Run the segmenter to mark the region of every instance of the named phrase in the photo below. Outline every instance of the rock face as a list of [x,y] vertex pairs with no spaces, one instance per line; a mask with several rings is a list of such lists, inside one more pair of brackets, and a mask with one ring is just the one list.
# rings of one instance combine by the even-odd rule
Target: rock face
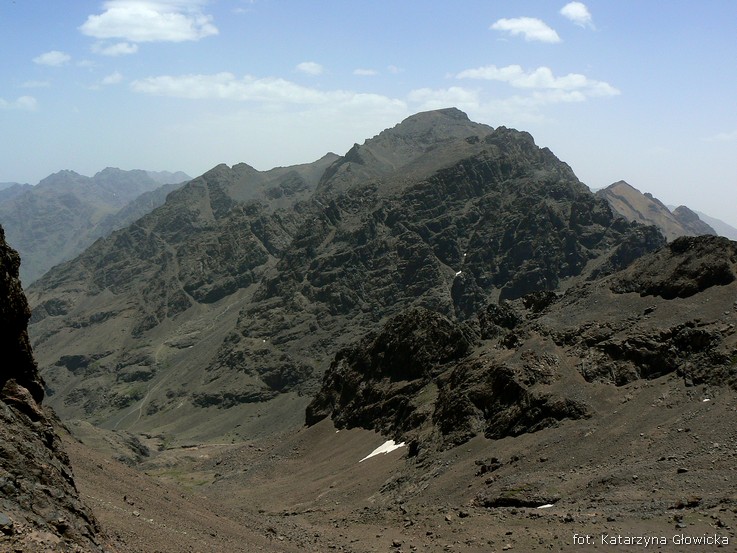
[[612,289],[617,292],[639,292],[642,296],[649,295],[660,296],[666,299],[689,297],[713,286],[726,286],[736,279],[734,268],[737,257],[737,244],[723,237],[701,237],[682,237],[671,243],[667,247],[652,255],[639,260],[619,278]]
[[670,241],[681,236],[716,235],[716,231],[706,223],[700,220],[699,216],[687,207],[681,206],[672,211],[659,200],[648,193],[642,193],[624,181],[619,181],[602,190],[597,192],[597,196],[605,198],[615,212],[628,220],[658,227],[666,238]]
[[[470,326],[454,323],[444,317],[424,309],[410,309],[389,320],[377,337],[368,336],[353,347],[340,351],[325,376],[321,390],[307,409],[306,423],[313,424],[330,414],[338,428],[361,427],[376,430],[399,439],[414,439],[416,443],[432,434],[439,434],[442,445],[458,445],[482,431],[488,438],[499,438],[544,428],[562,419],[587,417],[589,413],[585,404],[531,389],[537,383],[549,384],[552,376],[537,378],[529,371],[524,373],[478,348],[479,337]],[[490,318],[514,328],[519,315],[505,303],[498,309],[494,304],[487,310],[494,313],[481,315],[488,324]]]
[[[5,228],[8,242],[22,255],[24,262],[21,268],[21,279],[27,287],[54,265],[77,255],[98,238],[129,224],[164,201],[166,193],[172,189],[170,184],[181,183],[189,178],[182,173],[157,173],[138,170],[126,171],[114,168],[107,168],[92,177],[87,177],[71,171],[60,171],[44,179],[35,186],[17,185],[0,192],[0,220]],[[163,185],[169,185],[157,194],[151,194]],[[147,194],[136,203],[128,205],[141,195]]]
[[570,287],[565,293],[536,292],[514,301],[492,303],[464,323],[457,323],[429,311],[412,309],[390,319],[377,336],[370,335],[336,354],[317,395],[305,412],[308,425],[330,415],[338,428],[364,427],[413,443],[410,453],[462,443],[480,433],[494,439],[540,430],[563,421],[597,416],[583,398],[590,397],[599,382],[618,386],[675,373],[689,386],[700,385],[737,388],[737,244],[719,236],[681,237],[656,252],[647,254],[619,273]]
[[[528,133],[473,123],[461,111],[450,109],[418,114],[337,156],[330,154],[315,163],[260,172],[244,164],[216,167],[170,195],[164,205],[134,224],[93,245],[81,257],[54,269],[28,291],[34,308],[32,335],[51,394],[50,403],[65,417],[82,417],[110,427],[152,430],[161,421],[190,430],[200,425],[199,409],[247,410],[249,404],[277,399],[284,394],[311,395],[317,388],[335,353],[409,308],[426,308],[450,320],[467,321],[492,301],[517,299],[535,291],[551,291],[570,279],[611,273],[665,242],[656,230],[616,218],[605,201],[595,197],[549,149],[539,148]],[[66,362],[71,354],[85,356],[83,366]]]
[[0,502],[0,546],[5,551],[102,551],[98,525],[88,508],[80,501],[68,460],[53,426],[54,417],[41,406],[44,390],[31,350],[26,329],[30,313],[18,277],[19,255],[5,244],[4,231],[0,227],[0,338],[3,355],[3,370],[0,376]]

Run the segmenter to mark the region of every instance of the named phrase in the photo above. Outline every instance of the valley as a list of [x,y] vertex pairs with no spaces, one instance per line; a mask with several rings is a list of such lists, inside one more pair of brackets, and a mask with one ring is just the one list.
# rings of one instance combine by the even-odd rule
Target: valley
[[[35,376],[21,384],[36,394],[18,403],[14,389],[5,390],[4,403],[23,414],[51,407],[62,421],[43,413],[61,437],[81,504],[90,511],[68,536],[52,510],[39,511],[0,538],[14,544],[37,543],[53,551],[137,552],[218,551],[470,552],[612,550],[641,551],[636,537],[654,536],[663,551],[678,551],[683,540],[709,536],[733,548],[737,526],[737,498],[733,484],[737,452],[737,244],[700,225],[688,208],[673,210],[621,182],[595,195],[549,149],[538,147],[529,133],[476,123],[452,108],[419,113],[340,155],[329,153],[312,163],[259,171],[245,164],[219,165],[168,194],[163,204],[53,268],[25,290],[30,304],[14,327],[32,345],[35,362],[23,352],[22,366]],[[390,439],[402,447],[367,458]],[[627,215],[615,208],[626,194]],[[8,268],[12,291],[21,286]]]

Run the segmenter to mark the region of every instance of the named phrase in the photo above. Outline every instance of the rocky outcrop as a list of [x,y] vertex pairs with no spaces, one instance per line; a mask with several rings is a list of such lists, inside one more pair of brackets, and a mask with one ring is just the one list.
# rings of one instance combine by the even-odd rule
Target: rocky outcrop
[[639,260],[615,280],[611,290],[620,293],[637,292],[643,295],[651,295],[660,296],[666,299],[685,298],[703,291],[712,286],[722,286],[730,284],[736,279],[735,266],[737,262],[737,243],[722,237],[685,237],[675,240],[655,254]]
[[[437,431],[439,446],[458,445],[480,432],[492,439],[540,430],[564,419],[590,416],[584,403],[532,388],[537,384],[549,383],[546,378],[535,378],[487,355],[471,328],[424,309],[411,309],[388,321],[377,336],[367,336],[353,347],[339,352],[325,376],[321,390],[307,409],[306,421],[309,426],[330,415],[338,428],[363,427],[404,439],[414,439],[416,451],[421,435],[427,437]],[[510,306],[487,309],[483,314],[482,325],[487,335],[491,318],[507,328],[515,328],[521,320]]]
[[361,427],[383,431],[388,434],[407,431],[421,424],[428,415],[427,407],[421,400],[423,388],[434,381],[453,363],[466,356],[471,348],[473,336],[463,327],[436,313],[420,308],[406,310],[388,321],[377,336],[368,335],[355,346],[339,351],[325,376],[322,388],[307,409],[307,424],[313,424],[331,414],[338,427]]
[[26,329],[30,313],[18,277],[20,258],[4,241],[4,231],[0,228],[0,347],[3,353],[3,369],[0,380],[0,542],[4,551],[102,551],[98,524],[87,507],[80,501],[68,460],[54,427],[55,417],[41,406],[44,390],[31,350]]
[[[376,337],[371,335],[337,354],[323,380],[323,386],[307,410],[307,424],[312,424],[329,415],[338,427],[360,427],[378,430],[394,438],[412,442],[411,452],[460,444],[481,433],[492,440],[536,431],[571,420],[597,416],[584,398],[591,396],[594,386],[603,383],[615,386],[677,374],[686,386],[737,387],[737,243],[718,237],[681,237],[655,252],[648,254],[619,272],[573,286],[564,293],[538,291],[517,300],[490,304],[477,313],[476,321],[459,324],[432,312],[412,310],[389,320]],[[458,350],[447,350],[454,343]]]

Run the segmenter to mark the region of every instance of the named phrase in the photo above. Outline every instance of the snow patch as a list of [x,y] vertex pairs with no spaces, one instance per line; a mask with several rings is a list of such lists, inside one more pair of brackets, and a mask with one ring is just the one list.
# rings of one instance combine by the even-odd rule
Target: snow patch
[[455,275],[456,277],[462,274],[462,270],[461,272],[460,270],[456,272]]
[[554,506],[553,504],[543,504],[545,505],[541,505],[535,508],[539,509],[545,509],[550,508]]
[[405,446],[404,442],[397,444],[392,440],[389,440],[377,448],[368,455],[359,461],[359,463],[365,460],[380,454],[386,454],[397,449]]

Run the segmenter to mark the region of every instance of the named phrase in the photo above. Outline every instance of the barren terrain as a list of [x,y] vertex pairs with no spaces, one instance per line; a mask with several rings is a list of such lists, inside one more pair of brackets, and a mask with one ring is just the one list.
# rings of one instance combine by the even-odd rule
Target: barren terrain
[[[737,494],[733,485],[737,461],[737,393],[705,387],[688,387],[674,375],[617,388],[607,384],[594,387],[589,398],[600,413],[594,420],[565,422],[539,432],[495,441],[477,437],[462,446],[448,450],[423,467],[407,456],[407,447],[359,462],[385,439],[366,430],[336,430],[329,420],[270,438],[230,445],[201,444],[164,450],[134,469],[111,459],[111,455],[92,452],[67,435],[65,441],[81,493],[121,551],[160,552],[197,551],[339,551],[354,552],[403,551],[562,551],[593,550],[642,551],[643,545],[603,545],[601,536],[658,536],[668,540],[662,551],[712,551],[716,547],[678,546],[673,536],[717,536],[730,542],[723,550],[733,550],[737,525]],[[574,535],[592,535],[591,545],[574,545]]]

